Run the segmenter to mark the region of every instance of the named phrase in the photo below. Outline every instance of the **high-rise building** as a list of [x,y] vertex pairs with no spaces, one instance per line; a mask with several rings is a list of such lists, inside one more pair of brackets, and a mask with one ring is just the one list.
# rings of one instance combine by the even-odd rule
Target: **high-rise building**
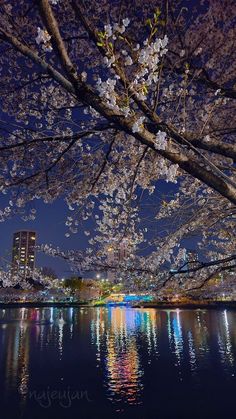
[[36,236],[36,232],[32,231],[19,231],[14,233],[13,237],[12,260],[12,272],[14,273],[18,272],[25,276],[31,271],[35,268],[35,252]]

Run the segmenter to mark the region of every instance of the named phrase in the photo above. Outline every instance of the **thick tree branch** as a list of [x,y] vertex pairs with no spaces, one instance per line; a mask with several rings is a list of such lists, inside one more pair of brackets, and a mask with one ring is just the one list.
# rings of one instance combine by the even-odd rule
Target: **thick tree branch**
[[[185,171],[198,179],[218,192],[233,203],[236,204],[236,189],[218,176],[201,166],[194,160],[188,157],[181,151],[174,150],[172,147],[167,147],[166,150],[156,150],[155,145],[155,136],[144,128],[141,133],[133,133],[132,126],[133,128],[134,118],[125,118],[124,116],[117,114],[107,106],[95,92],[89,86],[84,83],[78,83],[75,88],[72,83],[63,76],[50,65],[43,60],[33,51],[29,48],[25,46],[13,36],[8,34],[0,28],[0,33],[6,41],[12,43],[16,49],[39,65],[70,93],[77,96],[78,100],[92,107],[109,121],[115,124],[116,128],[122,130],[128,134],[133,136],[143,144],[147,145],[159,154],[173,163],[178,165]],[[163,123],[158,126],[164,129],[167,134],[172,138],[176,140],[180,138],[185,139],[170,127]],[[144,103],[144,109],[148,108]],[[158,118],[156,115],[154,119]]]
[[78,80],[78,76],[75,67],[70,59],[68,54],[63,40],[60,33],[59,29],[58,24],[55,18],[51,7],[48,0],[40,0],[40,7],[44,21],[46,22],[46,26],[49,34],[51,34],[63,66],[66,72],[68,77],[71,81],[73,83]]
[[58,71],[38,55],[38,53],[34,51],[25,45],[14,36],[6,31],[2,28],[0,28],[0,38],[11,44],[16,50],[37,64],[56,81],[68,91],[72,94],[74,94],[75,90],[71,82],[67,79]]

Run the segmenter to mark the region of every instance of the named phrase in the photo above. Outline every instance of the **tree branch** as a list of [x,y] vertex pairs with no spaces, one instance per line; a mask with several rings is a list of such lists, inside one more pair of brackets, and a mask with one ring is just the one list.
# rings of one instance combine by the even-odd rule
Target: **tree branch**
[[40,0],[40,7],[44,21],[45,21],[47,29],[52,38],[55,43],[55,45],[63,66],[68,76],[72,83],[77,82],[78,80],[78,76],[75,67],[70,59],[68,54],[63,40],[60,33],[59,29],[58,24],[55,18],[51,7],[48,0]]
[[[93,89],[84,83],[79,83],[75,86],[60,73],[42,59],[33,51],[29,48],[25,46],[13,36],[7,33],[0,27],[0,34],[6,41],[12,43],[16,49],[39,65],[57,81],[61,85],[69,92],[77,96],[77,99],[92,107],[108,120],[115,124],[117,128],[136,138],[137,140],[153,149],[154,151],[175,164],[177,164],[188,173],[214,189],[234,204],[236,204],[236,189],[231,185],[220,177],[201,166],[194,160],[187,156],[182,152],[176,151],[171,147],[167,147],[166,150],[156,150],[155,145],[155,136],[144,129],[139,133],[133,133],[132,126],[133,128],[134,118],[126,118],[125,116],[117,114],[107,106],[93,90]],[[159,128],[164,130],[169,136],[175,140],[179,140],[186,141],[183,137],[170,127],[165,124],[159,123]],[[147,105],[142,102],[143,110],[147,109],[147,116],[150,117],[150,111]],[[155,114],[154,120],[160,120]]]

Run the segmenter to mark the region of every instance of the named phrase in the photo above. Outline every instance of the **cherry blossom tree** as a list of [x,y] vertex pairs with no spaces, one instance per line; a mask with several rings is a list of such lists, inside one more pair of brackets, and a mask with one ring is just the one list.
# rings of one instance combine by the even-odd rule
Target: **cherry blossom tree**
[[[6,1],[1,2],[0,14],[1,66],[1,103],[0,190],[9,197],[9,204],[0,212],[1,222],[18,212],[25,220],[35,218],[35,208],[27,212],[27,203],[41,198],[48,204],[60,197],[64,197],[71,212],[67,217],[68,235],[77,232],[79,226],[91,216],[96,220],[96,232],[92,236],[81,268],[105,263],[108,250],[124,243],[130,258],[122,263],[125,272],[139,272],[156,275],[164,264],[175,262],[180,268],[183,254],[182,242],[185,237],[193,234],[199,236],[199,247],[203,248],[209,261],[228,258],[235,254],[235,215],[236,193],[235,164],[236,157],[235,138],[235,34],[236,6],[232,0],[216,0],[193,2],[148,0],[129,2],[101,0],[97,2],[73,0]],[[170,186],[165,200],[157,190],[164,180]],[[165,227],[160,233],[150,234],[149,227],[154,221]],[[144,258],[139,250],[144,242],[151,251]],[[77,261],[82,258],[80,252],[72,252],[68,259]],[[142,208],[150,202],[152,206],[149,216]],[[224,267],[232,263],[227,259]],[[92,232],[84,231],[88,237]]]

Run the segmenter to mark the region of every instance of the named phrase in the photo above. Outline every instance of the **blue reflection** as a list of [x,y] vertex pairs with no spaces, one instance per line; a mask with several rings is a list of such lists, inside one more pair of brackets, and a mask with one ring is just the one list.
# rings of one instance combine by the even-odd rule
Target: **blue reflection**
[[[227,399],[224,386],[230,396],[235,389],[235,357],[236,345],[235,312],[226,310],[218,311],[136,309],[129,307],[72,308],[58,309],[49,307],[42,309],[29,308],[0,310],[0,340],[1,344],[0,361],[0,392],[8,403],[13,398],[17,407],[22,406],[27,409],[30,404],[29,393],[34,388],[44,388],[48,385],[63,388],[64,383],[77,388],[87,388],[94,396],[98,407],[102,412],[106,402],[116,411],[139,407],[142,417],[152,417],[145,409],[154,405],[157,418],[159,410],[164,415],[167,409],[170,418],[174,417],[167,400],[170,395],[177,406],[182,402],[184,410],[190,399],[194,404],[196,384],[201,391],[202,405],[206,410],[209,403],[212,387],[216,398]],[[112,418],[112,408],[107,418]],[[94,417],[91,410],[87,417]],[[230,405],[228,398],[224,408]],[[86,405],[85,409],[90,409],[90,405]],[[133,416],[127,414],[127,419]],[[212,412],[215,406],[211,405]]]

